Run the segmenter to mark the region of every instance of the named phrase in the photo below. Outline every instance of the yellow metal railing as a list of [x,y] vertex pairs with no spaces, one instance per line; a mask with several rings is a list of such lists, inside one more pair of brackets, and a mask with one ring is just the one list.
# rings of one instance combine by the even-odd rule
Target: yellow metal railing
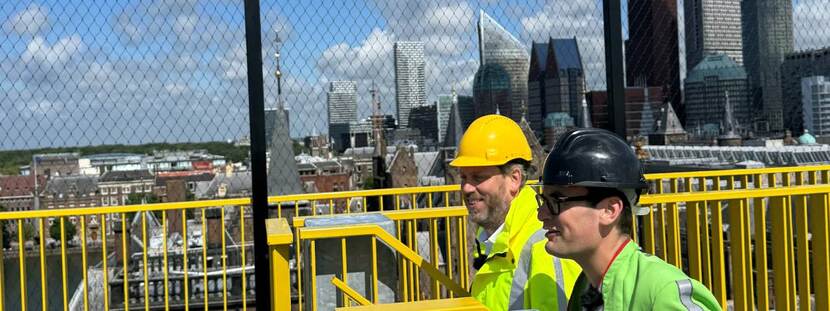
[[[293,222],[296,229],[295,246],[297,253],[297,262],[302,262],[305,253],[302,248],[303,242],[309,242],[310,284],[304,284],[302,278],[298,278],[298,289],[308,286],[316,288],[316,241],[324,239],[339,239],[342,251],[339,265],[342,269],[341,278],[334,282],[342,287],[349,287],[344,276],[349,274],[346,238],[357,236],[372,236],[372,291],[370,296],[372,303],[378,303],[377,242],[379,240],[402,256],[397,262],[400,297],[403,302],[467,296],[465,288],[469,287],[469,258],[467,250],[466,221],[467,210],[463,207],[443,207],[441,208],[425,208],[414,210],[398,210],[377,212],[395,223],[397,235],[394,237],[376,225],[354,225],[343,227],[326,227],[318,228],[304,227],[309,217],[294,218]],[[430,262],[424,260],[418,252],[417,236],[420,226],[427,235]],[[318,301],[314,290],[309,298],[300,296],[300,311],[304,308],[303,299],[310,299],[309,304],[314,311]],[[430,277],[429,282],[422,282],[420,270]],[[347,296],[355,297],[348,289],[340,292]],[[446,255],[441,265],[437,260],[442,254]],[[348,297],[343,298],[345,306],[350,306]],[[444,240],[440,239],[439,231],[444,231]],[[306,268],[298,266],[298,275]],[[439,244],[443,244],[445,251],[441,253]]]
[[[78,307],[88,310],[92,306],[119,310],[180,307],[206,310],[213,307],[246,306],[248,298],[246,269],[252,268],[252,242],[245,235],[245,228],[250,225],[250,214],[245,212],[249,199],[219,200],[141,205],[6,212],[0,213],[0,221],[15,223],[18,246],[14,253],[0,251],[0,270],[4,280],[10,271],[6,262],[15,261],[20,285],[17,295],[8,293],[6,288],[0,288],[4,294],[0,301],[0,310],[13,309],[32,309],[35,302],[41,307],[60,305],[69,309],[77,295]],[[197,219],[192,214],[201,213],[201,240],[188,241],[186,233],[178,246],[169,245],[170,231],[181,229],[182,233],[188,232],[188,220]],[[94,268],[100,271],[101,283],[94,286],[102,292],[103,301],[91,301],[89,271]],[[60,230],[57,250],[47,249],[46,237],[50,235],[47,224],[52,221]],[[209,210],[219,206],[216,232],[208,232],[205,217]],[[134,255],[128,246],[137,240],[144,246],[159,240],[161,248],[151,249],[144,247]],[[61,297],[49,296],[49,288],[56,286],[46,282],[58,275]],[[92,218],[98,220],[97,242],[92,243],[90,227]],[[66,235],[69,226],[76,226],[78,242],[72,243]],[[232,207],[237,213],[237,219],[225,219],[224,207]],[[39,269],[39,277],[36,281],[27,279],[29,269]],[[37,247],[29,247],[28,234],[36,234]],[[40,293],[33,293],[25,284],[37,282]],[[241,284],[242,289],[231,293],[231,288],[220,284]],[[81,274],[80,284],[69,284],[69,278]],[[68,264],[80,255],[81,268]],[[36,266],[27,263],[26,257],[38,257]],[[219,235],[214,246],[207,239],[208,235]],[[229,273],[228,260],[236,262],[234,272]],[[228,245],[226,238],[230,233],[237,245]],[[238,232],[226,233],[230,223]],[[37,231],[28,233],[25,228],[30,225]],[[170,222],[171,217],[177,220],[174,229]],[[9,307],[16,299],[19,307]],[[59,261],[60,265],[48,264],[52,260]],[[136,223],[132,225],[130,216],[135,216]],[[77,219],[76,224],[68,221],[70,217]],[[159,225],[151,229],[151,220]],[[8,255],[16,255],[16,261]]]
[[[814,296],[817,310],[829,310],[828,272],[830,265],[828,254],[828,197],[830,185],[793,185],[785,183],[783,187],[761,187],[746,189],[644,195],[640,203],[651,208],[657,219],[645,218],[642,223],[643,228],[660,228],[662,223],[669,222],[664,235],[658,234],[644,241],[645,249],[658,249],[657,255],[686,270],[693,277],[711,289],[725,309],[728,297],[732,299],[736,310],[770,310],[810,310],[810,301]],[[681,249],[681,220],[678,214],[685,210],[686,250]],[[729,218],[728,230],[724,230],[724,212]],[[688,267],[683,267],[681,258],[686,258]],[[757,179],[775,184],[775,180]],[[729,242],[724,241],[724,233],[729,237]],[[731,288],[726,285],[731,280]],[[771,266],[767,259],[772,258]]]
[[[76,291],[85,310],[92,304],[87,265],[114,273],[103,273],[104,309],[132,309],[156,306],[202,309],[231,306],[245,309],[253,294],[249,268],[252,264],[249,198],[111,207],[81,208],[0,213],[0,220],[19,228],[12,238],[20,247],[0,253],[0,280],[10,276],[20,282],[9,289],[0,281],[0,311],[18,303],[23,310],[45,305],[69,306]],[[731,299],[737,309],[810,309],[805,302],[815,299],[816,310],[830,310],[830,262],[828,230],[830,166],[797,167],[648,174],[652,194],[643,196],[640,204],[652,210],[646,216],[634,216],[639,230],[634,236],[644,249],[681,268],[710,288],[724,307]],[[290,274],[303,275],[302,241],[321,239],[316,228],[305,228],[305,222],[316,215],[366,213],[374,203],[379,213],[394,221],[397,252],[412,252],[422,258],[428,252],[430,262],[399,259],[399,301],[419,305],[428,299],[459,297],[452,284],[468,289],[470,281],[466,208],[456,207],[459,185],[291,195],[268,198],[278,217],[285,219],[278,248],[268,236],[273,258],[274,303],[291,303]],[[219,210],[218,230],[233,232],[222,235],[217,244],[208,248],[208,211],[215,207],[231,207]],[[160,234],[163,251],[130,253],[128,230],[145,246]],[[202,234],[198,242],[167,245],[172,230],[200,229]],[[338,287],[346,297],[343,307],[365,303],[351,291],[348,278],[340,278]],[[82,266],[80,286],[68,283],[72,256],[80,256]],[[50,251],[47,239],[50,220],[60,229],[60,242]],[[59,278],[60,296],[47,296],[47,276]],[[93,217],[99,219],[100,242],[93,244],[88,224]],[[79,245],[73,247],[64,235],[68,226],[77,226]],[[277,256],[289,260],[291,246],[296,255],[296,271],[288,270],[288,263],[274,261]],[[304,297],[302,287],[310,286],[297,277],[296,299],[302,309]],[[326,231],[334,238],[343,238],[350,227]],[[427,272],[427,266],[437,268],[450,282]],[[428,246],[419,248],[417,235],[427,235]],[[40,294],[23,285],[40,281]],[[160,229],[150,231],[149,222],[159,218]],[[377,304],[377,292],[367,293],[366,300]],[[40,271],[38,278],[28,280],[26,271]],[[132,213],[138,215],[136,225],[128,224]],[[348,257],[348,247],[341,247],[343,259]],[[36,243],[26,243],[33,231]],[[227,245],[229,236],[238,246]],[[26,264],[26,257],[40,257]],[[234,286],[203,286],[216,283]],[[373,241],[380,239],[372,232]],[[275,270],[276,264],[286,268]]]

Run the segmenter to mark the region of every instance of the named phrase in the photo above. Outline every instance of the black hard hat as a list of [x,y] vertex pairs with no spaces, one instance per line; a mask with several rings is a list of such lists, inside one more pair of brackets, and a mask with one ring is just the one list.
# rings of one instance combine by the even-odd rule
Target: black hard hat
[[641,163],[627,143],[616,135],[606,130],[594,128],[584,128],[567,131],[557,142],[545,161],[542,179],[542,185],[580,186],[625,189],[634,189],[639,195],[648,187],[643,176]]

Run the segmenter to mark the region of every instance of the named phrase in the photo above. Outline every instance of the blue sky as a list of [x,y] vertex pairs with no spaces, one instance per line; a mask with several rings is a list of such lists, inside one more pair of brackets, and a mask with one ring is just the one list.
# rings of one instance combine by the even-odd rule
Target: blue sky
[[[0,150],[42,147],[126,143],[201,141],[235,139],[248,134],[248,122],[244,34],[244,9],[237,0],[88,1],[38,1],[4,1],[0,8]],[[453,89],[468,95],[478,62],[475,26],[479,10],[487,12],[525,44],[549,37],[578,37],[590,89],[605,87],[600,0],[543,1],[451,0],[377,0],[361,1],[288,0],[262,2],[263,44],[266,104],[274,105],[276,99],[272,40],[276,31],[285,38],[282,53],[284,99],[290,110],[292,137],[326,132],[325,86],[329,80],[358,80],[360,117],[369,114],[368,86],[374,81],[379,87],[385,113],[394,114],[394,77],[391,52],[394,41],[412,40],[425,41],[427,62],[427,93],[429,102]],[[810,29],[812,25],[827,25],[828,0],[796,0],[795,16],[797,45],[800,32],[810,31],[801,47],[827,45],[830,31]]]

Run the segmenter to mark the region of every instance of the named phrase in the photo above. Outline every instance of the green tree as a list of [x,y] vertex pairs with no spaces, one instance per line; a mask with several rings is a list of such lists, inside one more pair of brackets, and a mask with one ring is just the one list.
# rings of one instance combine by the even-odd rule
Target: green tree
[[[49,233],[52,238],[58,241],[62,240],[61,239],[60,224],[60,218],[56,218],[52,223],[49,229]],[[75,225],[70,222],[66,221],[64,223],[64,234],[67,241],[73,239],[77,232]]]

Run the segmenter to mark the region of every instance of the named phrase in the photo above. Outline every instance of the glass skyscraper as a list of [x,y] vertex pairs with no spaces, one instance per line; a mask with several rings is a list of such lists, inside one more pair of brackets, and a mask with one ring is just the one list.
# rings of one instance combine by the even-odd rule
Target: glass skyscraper
[[685,25],[686,59],[686,70],[690,71],[709,54],[720,53],[728,56],[739,65],[743,64],[741,10],[741,0],[688,0],[684,1]]
[[355,81],[332,81],[327,92],[328,118],[329,135],[335,150],[342,151],[349,146],[349,122],[357,122],[357,86]]
[[397,117],[400,128],[409,128],[409,112],[415,107],[426,105],[425,72],[425,63],[424,46],[423,42],[408,42],[402,41],[394,43],[394,55],[395,77],[396,97]]
[[475,111],[475,115],[479,116],[498,112],[517,121],[521,118],[522,104],[527,101],[528,93],[528,79],[529,55],[525,47],[511,34],[491,17],[481,10],[478,26],[480,61],[480,66],[475,76],[473,87]]

